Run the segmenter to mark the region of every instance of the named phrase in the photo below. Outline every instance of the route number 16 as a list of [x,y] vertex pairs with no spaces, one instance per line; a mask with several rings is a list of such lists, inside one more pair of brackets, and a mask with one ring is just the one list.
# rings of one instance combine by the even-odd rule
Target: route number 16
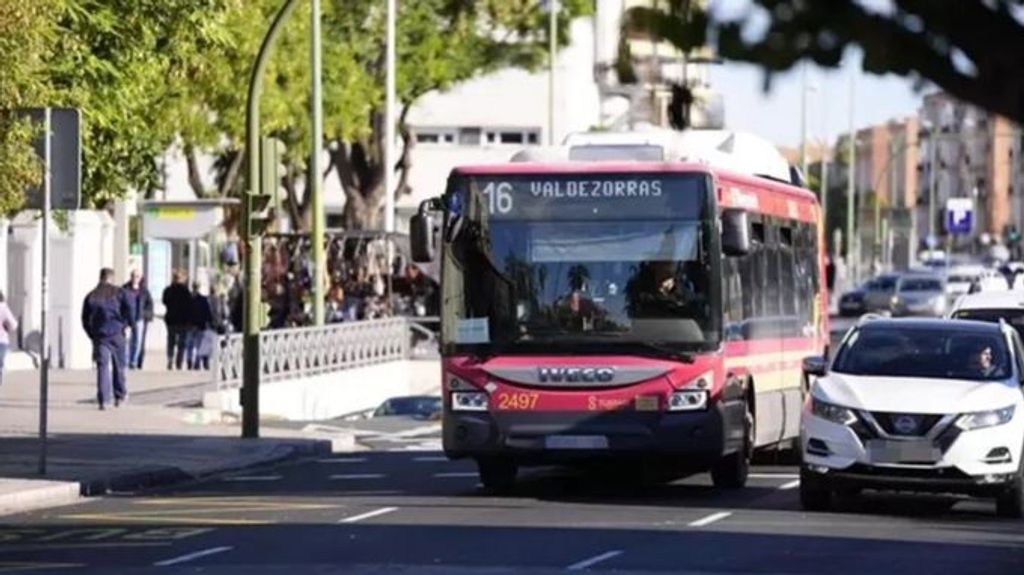
[[511,184],[507,182],[501,182],[497,184],[491,182],[484,188],[483,192],[488,198],[488,205],[489,213],[493,215],[497,212],[501,214],[507,214],[513,209],[513,201],[511,192],[512,188]]

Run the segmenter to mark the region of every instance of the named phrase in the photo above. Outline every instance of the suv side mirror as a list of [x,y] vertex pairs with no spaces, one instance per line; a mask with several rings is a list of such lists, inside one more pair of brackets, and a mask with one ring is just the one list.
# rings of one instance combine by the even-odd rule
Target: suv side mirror
[[410,245],[412,258],[415,263],[428,263],[434,261],[436,253],[434,225],[432,216],[424,211],[421,211],[411,217],[410,224]]
[[728,256],[745,256],[751,251],[751,237],[748,213],[743,209],[728,208],[722,210],[721,219],[722,226],[721,239],[723,253]]
[[802,369],[805,374],[823,378],[827,373],[827,359],[823,356],[811,356],[803,359],[802,364]]

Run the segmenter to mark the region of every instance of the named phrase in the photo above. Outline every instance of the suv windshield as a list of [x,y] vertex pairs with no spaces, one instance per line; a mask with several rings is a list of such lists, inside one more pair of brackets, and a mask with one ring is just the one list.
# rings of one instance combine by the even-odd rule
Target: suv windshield
[[998,323],[1001,318],[1009,324],[1024,338],[1024,309],[966,309],[955,312],[954,318]]
[[908,279],[903,281],[900,285],[900,291],[904,292],[941,291],[942,291],[942,287],[941,282],[935,279],[921,278],[923,279]]
[[926,329],[889,326],[879,327],[864,327],[856,331],[839,351],[832,368],[835,372],[856,375],[982,380],[996,380],[1008,378],[1011,374],[1010,359],[1005,340],[999,332],[985,333],[952,329]]

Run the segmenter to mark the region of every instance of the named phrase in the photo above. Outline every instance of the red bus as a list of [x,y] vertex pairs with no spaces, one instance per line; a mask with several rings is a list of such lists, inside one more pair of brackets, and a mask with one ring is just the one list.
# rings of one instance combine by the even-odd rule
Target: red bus
[[440,260],[442,289],[443,447],[449,458],[475,458],[484,487],[499,490],[512,487],[520,466],[613,460],[619,469],[654,468],[676,474],[709,470],[717,487],[745,486],[753,449],[783,444],[797,438],[803,391],[801,359],[826,352],[828,334],[820,208],[813,193],[787,183],[725,171],[702,164],[675,162],[536,162],[456,168],[451,174],[445,196],[424,203],[410,225],[415,260]]

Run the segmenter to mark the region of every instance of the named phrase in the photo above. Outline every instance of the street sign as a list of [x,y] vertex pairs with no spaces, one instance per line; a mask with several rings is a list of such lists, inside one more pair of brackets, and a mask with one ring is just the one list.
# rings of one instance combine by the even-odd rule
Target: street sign
[[963,235],[970,234],[973,228],[973,210],[974,212],[973,200],[969,198],[951,198],[947,200],[946,207],[945,227],[947,233],[955,235]]
[[[21,110],[23,116],[29,118],[37,132],[33,145],[43,165],[43,169],[50,171],[51,208],[61,210],[76,210],[80,208],[81,179],[81,147],[80,114],[79,109],[67,108],[50,108],[50,165],[46,166],[45,139],[45,108],[32,108]],[[25,209],[43,209],[42,186],[28,189]]]

